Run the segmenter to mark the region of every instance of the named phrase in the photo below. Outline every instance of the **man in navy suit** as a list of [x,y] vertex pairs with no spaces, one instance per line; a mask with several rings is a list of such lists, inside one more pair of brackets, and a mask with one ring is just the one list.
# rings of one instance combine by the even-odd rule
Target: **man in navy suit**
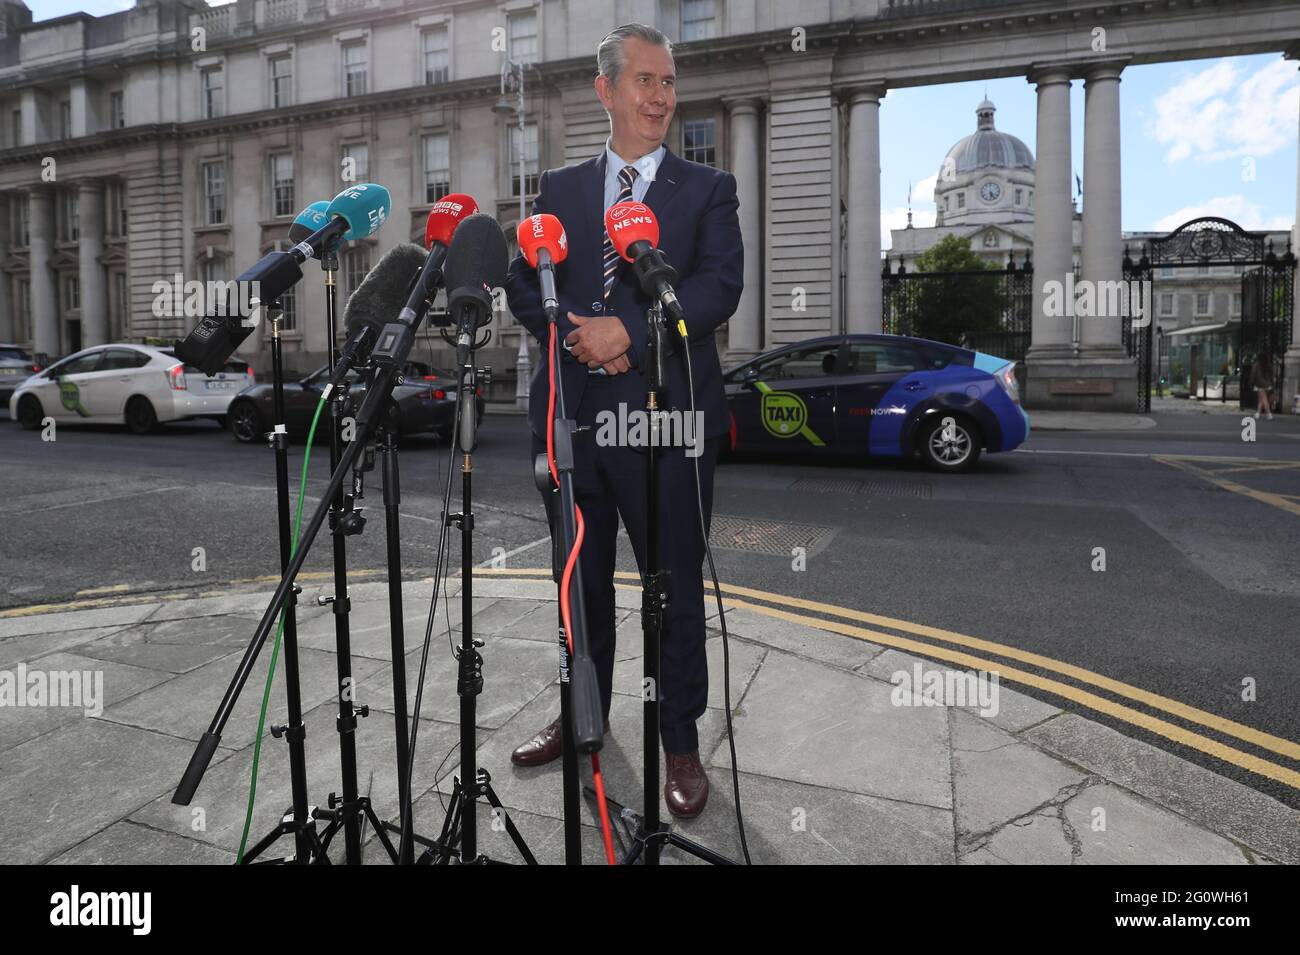
[[[705,711],[708,691],[702,576],[704,549],[696,493],[695,464],[705,522],[711,515],[714,465],[729,424],[714,331],[734,313],[742,290],[743,254],[734,176],[678,157],[663,145],[676,104],[675,71],[669,40],[652,27],[632,23],[618,28],[598,45],[595,89],[611,120],[611,135],[600,155],[580,164],[547,171],[541,178],[533,212],[555,214],[566,230],[570,252],[555,271],[565,355],[560,368],[568,413],[587,429],[575,442],[575,492],[586,523],[581,562],[589,635],[608,726],[615,644],[613,571],[620,515],[642,573],[646,572],[646,535],[657,533],[668,598],[661,652],[660,735],[666,758],[664,797],[673,814],[688,817],[702,812],[710,789],[700,758],[696,721]],[[688,436],[690,445],[659,449],[659,527],[647,527],[647,463],[644,448],[598,439],[599,423],[646,407],[647,298],[627,264],[610,252],[603,215],[616,201],[645,202],[660,223],[659,247],[678,272],[677,294],[685,312],[694,381],[694,408],[702,415],[701,432]],[[529,421],[535,454],[545,450],[549,363],[546,326],[536,272],[519,256],[510,269],[506,292],[512,313],[545,347],[531,386]],[[665,407],[688,418],[692,403],[680,336],[673,331],[674,348],[665,358]],[[561,729],[558,718],[513,752],[512,761],[529,767],[549,762],[561,754]],[[553,532],[557,524],[551,494],[544,493]]]

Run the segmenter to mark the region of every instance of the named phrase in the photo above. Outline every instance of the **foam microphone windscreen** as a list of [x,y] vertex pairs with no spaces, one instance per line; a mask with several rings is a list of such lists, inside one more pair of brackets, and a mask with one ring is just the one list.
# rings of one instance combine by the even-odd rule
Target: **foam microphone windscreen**
[[550,214],[543,213],[527,217],[518,225],[516,236],[520,252],[532,268],[538,268],[538,252],[542,249],[547,249],[552,264],[560,264],[567,256],[567,237],[563,227],[558,218]]
[[430,249],[435,242],[445,246],[449,246],[453,235],[460,222],[478,211],[477,203],[472,197],[464,194],[448,194],[433,205],[426,222],[425,247]]
[[330,204],[329,200],[320,200],[310,204],[298,215],[290,226],[288,235],[290,242],[297,244],[308,238],[321,228],[326,225],[329,220],[327,213]]
[[491,289],[504,285],[508,266],[508,249],[502,228],[494,217],[479,213],[462,220],[453,235],[444,268],[445,286],[449,291],[464,288],[480,289],[484,287]]
[[427,258],[425,250],[412,243],[401,243],[383,255],[348,299],[344,311],[344,323],[349,336],[363,324],[375,328],[376,335],[387,323],[394,322],[405,305],[413,283],[418,276]]
[[629,247],[639,241],[648,241],[652,247],[657,247],[659,239],[659,225],[653,212],[644,203],[630,202],[620,202],[610,207],[605,214],[606,230],[617,253],[626,260],[632,261],[634,256],[629,254]]

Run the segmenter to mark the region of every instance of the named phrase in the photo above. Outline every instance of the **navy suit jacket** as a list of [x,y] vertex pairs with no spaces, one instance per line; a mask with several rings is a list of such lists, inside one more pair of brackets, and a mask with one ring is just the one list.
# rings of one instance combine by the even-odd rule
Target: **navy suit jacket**
[[[729,423],[714,332],[734,313],[743,287],[743,248],[737,213],[738,201],[734,175],[685,160],[667,150],[644,199],[661,226],[659,246],[678,273],[677,293],[685,313],[694,378],[696,410],[703,412],[703,438],[715,437],[728,432]],[[568,237],[568,257],[556,267],[556,288],[561,315],[557,330],[563,354],[560,367],[568,416],[575,417],[589,378],[588,368],[570,357],[561,342],[574,328],[566,315],[616,315],[626,327],[631,344],[628,354],[632,369],[611,379],[612,402],[624,402],[629,411],[645,408],[646,382],[642,369],[647,347],[646,312],[652,301],[641,291],[628,262],[622,262],[607,305],[602,309],[603,277],[605,150],[597,157],[576,165],[546,171],[541,177],[533,214],[550,213],[559,219]],[[530,390],[529,425],[535,436],[545,439],[549,365],[546,324],[537,274],[520,254],[511,264],[505,290],[512,313],[544,346]],[[666,339],[674,351],[665,357],[666,408],[690,411],[685,357],[680,352],[680,334],[670,329]]]

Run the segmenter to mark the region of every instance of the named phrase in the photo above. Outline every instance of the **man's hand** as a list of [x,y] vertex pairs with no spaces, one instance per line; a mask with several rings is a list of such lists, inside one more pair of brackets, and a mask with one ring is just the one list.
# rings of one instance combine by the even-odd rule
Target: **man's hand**
[[617,316],[580,316],[568,311],[568,318],[577,328],[565,338],[575,359],[584,363],[591,369],[604,368],[607,374],[613,375],[628,371],[631,366],[626,354],[632,343],[622,322]]

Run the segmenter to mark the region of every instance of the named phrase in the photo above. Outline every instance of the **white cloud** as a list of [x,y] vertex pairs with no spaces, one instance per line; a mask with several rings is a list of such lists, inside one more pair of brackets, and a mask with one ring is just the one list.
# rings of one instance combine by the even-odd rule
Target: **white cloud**
[[1230,60],[1224,59],[1197,73],[1188,76],[1154,100],[1155,118],[1147,123],[1146,134],[1167,148],[1165,159],[1172,164],[1190,158],[1203,162],[1244,156],[1263,157],[1283,148],[1296,138],[1300,91],[1294,64],[1281,60],[1269,63],[1248,75]]
[[1215,216],[1231,220],[1248,230],[1290,230],[1293,224],[1283,215],[1266,216],[1263,205],[1249,201],[1244,195],[1235,194],[1212,198],[1202,203],[1183,207],[1157,220],[1152,228],[1157,231],[1170,231],[1190,220],[1206,216]]

